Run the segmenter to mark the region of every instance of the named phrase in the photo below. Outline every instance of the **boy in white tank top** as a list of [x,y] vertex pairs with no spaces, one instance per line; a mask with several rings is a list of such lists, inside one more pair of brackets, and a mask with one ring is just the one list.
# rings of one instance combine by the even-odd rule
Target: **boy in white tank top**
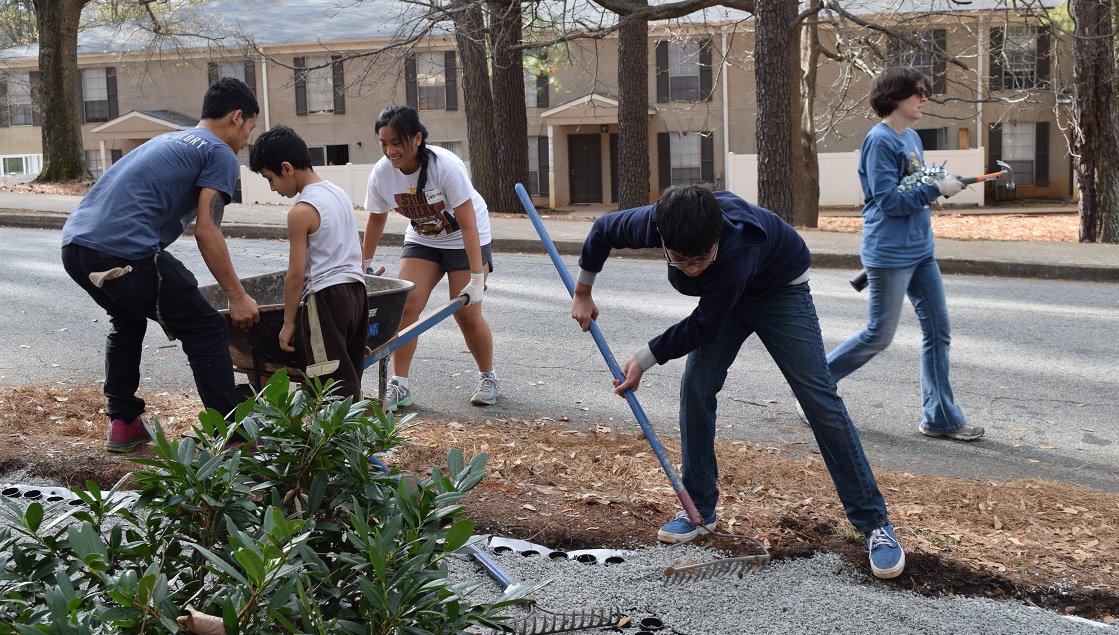
[[[279,336],[279,346],[287,352],[301,351],[306,360],[305,376],[334,380],[342,385],[336,394],[353,397],[355,401],[362,399],[361,383],[368,332],[365,280],[361,268],[361,247],[352,201],[344,190],[317,175],[313,169],[311,156],[305,142],[289,127],[278,125],[260,135],[250,154],[250,169],[267,179],[272,190],[286,197],[298,197],[287,218],[290,248],[284,295],[284,324]],[[299,312],[300,302],[305,303],[305,311]]]

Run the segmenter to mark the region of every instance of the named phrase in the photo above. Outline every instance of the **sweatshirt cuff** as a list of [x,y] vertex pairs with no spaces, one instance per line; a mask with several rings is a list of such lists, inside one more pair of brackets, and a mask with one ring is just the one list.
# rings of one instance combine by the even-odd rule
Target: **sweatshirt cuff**
[[649,346],[647,345],[635,353],[634,357],[642,370],[644,372],[658,363]]
[[597,273],[580,268],[576,281],[587,286],[593,287]]

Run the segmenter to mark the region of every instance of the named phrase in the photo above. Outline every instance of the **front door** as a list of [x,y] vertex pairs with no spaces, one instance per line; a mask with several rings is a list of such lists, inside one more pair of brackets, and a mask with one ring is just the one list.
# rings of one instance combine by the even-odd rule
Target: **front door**
[[599,134],[588,134],[586,135],[568,135],[568,153],[571,200],[572,204],[580,204],[599,203],[603,202],[602,189],[601,139]]

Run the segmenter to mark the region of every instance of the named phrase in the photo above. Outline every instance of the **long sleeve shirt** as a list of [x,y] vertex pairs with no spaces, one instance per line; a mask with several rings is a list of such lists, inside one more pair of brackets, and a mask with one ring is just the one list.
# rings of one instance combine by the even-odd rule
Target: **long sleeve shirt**
[[[714,193],[723,212],[723,228],[715,261],[694,278],[666,264],[668,282],[681,294],[700,298],[697,307],[690,315],[648,342],[647,352],[660,364],[681,357],[711,341],[717,334],[728,316],[742,303],[763,298],[806,274],[811,258],[808,248],[799,234],[776,214],[751,204],[730,192],[723,191]],[[580,259],[580,281],[592,280],[601,271],[612,250],[622,248],[662,248],[663,244],[656,226],[655,206],[651,205],[605,215],[596,220],[584,244]],[[636,355],[643,368],[647,367],[642,351]]]

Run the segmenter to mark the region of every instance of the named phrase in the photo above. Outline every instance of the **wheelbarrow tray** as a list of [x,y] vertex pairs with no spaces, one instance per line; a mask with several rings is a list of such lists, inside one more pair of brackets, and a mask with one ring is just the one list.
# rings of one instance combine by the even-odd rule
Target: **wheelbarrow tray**
[[[291,377],[301,379],[307,363],[304,351],[287,352],[280,348],[278,339],[284,323],[284,293],[286,270],[244,278],[241,282],[249,296],[257,302],[261,321],[246,330],[235,326],[229,315],[227,296],[217,284],[204,286],[199,289],[207,300],[226,317],[229,325],[229,347],[235,371],[259,378],[285,368]],[[369,324],[366,356],[380,348],[396,335],[404,310],[408,294],[414,287],[413,282],[385,277],[365,275]],[[300,303],[297,324],[302,319],[303,303]]]

